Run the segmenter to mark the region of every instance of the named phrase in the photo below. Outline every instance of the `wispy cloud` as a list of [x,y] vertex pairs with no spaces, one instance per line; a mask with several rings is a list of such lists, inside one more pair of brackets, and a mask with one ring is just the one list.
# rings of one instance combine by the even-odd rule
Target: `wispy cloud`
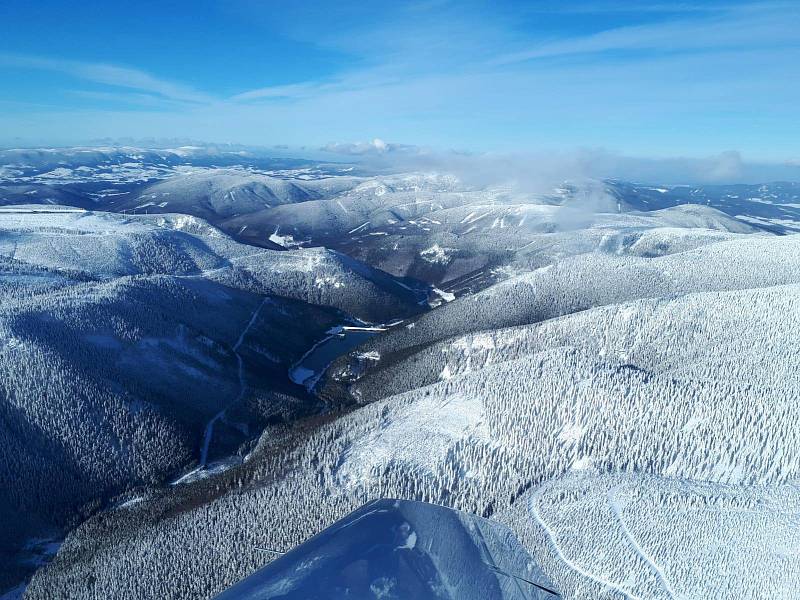
[[192,103],[208,103],[213,101],[213,97],[190,87],[159,78],[141,70],[117,65],[76,61],[23,55],[0,54],[0,66],[59,72],[80,79],[96,83],[135,90],[171,100]]
[[71,89],[64,92],[75,98],[88,100],[105,105],[126,105],[133,107],[152,109],[179,108],[188,106],[186,102],[182,100],[175,100],[158,95],[130,90],[132,91],[105,91],[78,89]]
[[626,13],[630,14],[655,13],[679,14],[684,13],[709,13],[732,10],[742,6],[734,2],[717,2],[713,0],[701,0],[697,2],[649,2],[642,0],[635,3],[622,1],[581,3],[577,2],[546,1],[536,3],[526,8],[527,13],[573,14],[577,15],[592,14],[605,14]]
[[316,82],[306,82],[304,83],[264,87],[251,90],[237,94],[228,99],[235,102],[244,102],[258,100],[295,99],[312,97],[334,88],[336,84],[328,83],[328,84]]
[[[731,72],[731,67],[741,56],[744,68],[750,62],[782,65],[772,59],[781,52],[799,53],[800,6],[781,3],[721,5],[712,3],[696,4],[676,4],[671,18],[650,24],[611,28],[593,33],[531,42],[536,33],[522,34],[503,18],[471,13],[443,1],[442,12],[427,21],[402,20],[366,31],[327,33],[322,43],[354,53],[361,67],[345,71],[332,78],[247,90],[232,97],[234,101],[284,100],[313,101],[322,98],[381,89],[393,92],[405,88],[412,90],[436,78],[443,89],[454,81],[461,85],[467,79],[472,80],[479,96],[484,94],[479,88],[498,83],[498,69],[503,69],[510,81],[527,82],[528,90],[559,78],[553,72],[570,70],[575,81],[583,74],[595,80],[598,73],[610,74],[621,60],[619,53],[625,53],[626,68],[631,62],[642,65],[642,72],[630,67],[631,79],[647,71],[647,65],[659,68],[667,64],[667,72],[692,68],[701,61],[716,72],[715,79],[725,76],[746,82],[757,73]],[[635,10],[661,11],[672,5],[641,3]],[[586,10],[624,10],[624,6],[604,4]],[[584,6],[561,5],[553,10],[576,10]],[[691,79],[691,71],[687,70],[683,79]],[[559,59],[556,63],[537,59]]]
[[497,57],[490,62],[494,64],[509,64],[537,59],[614,51],[660,51],[666,53],[693,51],[722,51],[740,48],[773,48],[785,46],[798,47],[800,43],[797,33],[800,6],[778,5],[761,5],[757,11],[753,6],[731,8],[720,14],[691,19],[684,18],[651,24],[615,28],[596,33],[537,44],[526,49]]

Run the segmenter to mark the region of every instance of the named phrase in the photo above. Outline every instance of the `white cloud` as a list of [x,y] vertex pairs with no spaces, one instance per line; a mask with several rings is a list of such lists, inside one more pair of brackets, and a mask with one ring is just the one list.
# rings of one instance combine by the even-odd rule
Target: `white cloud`
[[358,156],[396,154],[418,155],[422,150],[417,146],[405,144],[388,143],[379,138],[375,138],[371,141],[367,142],[331,142],[321,147],[321,151],[345,155]]
[[627,156],[600,148],[561,152],[473,153],[454,151],[438,151],[413,145],[386,143],[375,139],[384,150],[379,150],[374,143],[344,144],[329,144],[324,150],[354,157],[371,169],[381,170],[441,172],[453,174],[465,185],[478,188],[490,186],[508,186],[523,192],[548,193],[565,181],[585,184],[606,179],[614,179],[655,184],[674,184],[760,183],[784,179],[796,179],[800,172],[800,162],[770,163],[746,161],[738,151],[726,151],[716,155],[704,157],[673,157],[651,158]]

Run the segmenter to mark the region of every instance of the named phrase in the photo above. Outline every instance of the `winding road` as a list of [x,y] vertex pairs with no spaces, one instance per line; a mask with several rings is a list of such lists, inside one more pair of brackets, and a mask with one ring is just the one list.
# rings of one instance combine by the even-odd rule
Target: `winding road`
[[235,399],[219,412],[207,423],[201,448],[200,463],[198,469],[203,470],[207,465],[207,459],[214,428],[216,422],[223,417],[227,409],[241,401],[246,392],[247,388],[244,372],[243,360],[239,350],[247,334],[255,323],[262,308],[270,301],[266,296],[253,312],[250,319],[241,332],[237,340],[232,349],[237,359],[238,365],[238,370],[239,392]]

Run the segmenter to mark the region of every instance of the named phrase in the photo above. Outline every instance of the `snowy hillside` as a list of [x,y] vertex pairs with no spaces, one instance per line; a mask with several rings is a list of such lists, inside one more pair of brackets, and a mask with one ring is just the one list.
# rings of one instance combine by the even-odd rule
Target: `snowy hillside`
[[238,446],[254,437],[266,423],[318,412],[325,404],[289,379],[288,372],[312,345],[353,316],[378,320],[415,313],[421,309],[413,292],[385,275],[325,250],[272,251],[240,245],[198,218],[182,215],[126,216],[59,207],[11,206],[0,210],[0,412],[0,509],[16,518],[3,518],[4,561],[14,563],[16,550],[30,538],[58,535],[90,501],[100,507],[109,497],[136,486],[158,484],[188,466],[234,455]]
[[[362,364],[368,371],[356,385],[352,388],[355,394],[372,398],[396,387],[386,387],[387,379],[397,373],[398,385],[404,390],[435,381],[443,367],[440,351],[433,349],[423,355],[433,361],[431,368],[419,364],[421,353],[408,357],[408,350],[445,340],[442,347],[450,347],[453,343],[449,338],[469,333],[534,323],[599,306],[612,305],[640,298],[670,298],[703,291],[745,290],[800,282],[800,238],[795,236],[775,237],[746,236],[740,239],[709,244],[696,249],[660,257],[629,256],[599,252],[578,255],[522,275],[512,277],[471,296],[465,296],[421,317],[408,327],[394,329],[385,336],[367,343],[358,354],[374,353],[385,360],[364,362],[357,354],[340,360],[333,372],[346,379],[354,364]],[[394,366],[394,356],[405,362]],[[399,380],[409,380],[401,385]]]
[[687,203],[712,206],[730,215],[775,232],[797,232],[800,213],[800,185],[796,182],[782,182],[754,185],[727,185],[654,187],[615,181],[609,182],[613,194],[628,205],[641,210],[654,210]]
[[29,265],[84,273],[89,276],[102,278],[136,275],[165,274],[208,278],[260,293],[270,293],[315,304],[333,307],[358,317],[371,320],[411,314],[419,310],[418,302],[428,294],[424,285],[409,291],[408,285],[346,257],[321,249],[297,250],[286,252],[271,251],[239,244],[202,220],[192,216],[171,214],[131,216],[51,207],[45,211],[29,205],[4,207],[0,212],[0,253]]
[[[344,165],[280,162],[184,149],[136,154],[136,150],[32,152],[7,160],[0,189],[0,320],[0,505],[11,546],[3,557],[18,570],[0,584],[17,584],[34,554],[42,564],[63,539],[53,559],[35,572],[24,598],[213,598],[216,594],[257,593],[259,584],[318,594],[320,581],[376,584],[385,561],[405,575],[398,582],[428,594],[453,565],[443,563],[437,545],[457,536],[472,563],[475,527],[488,534],[485,518],[510,528],[493,566],[529,564],[561,597],[582,600],[637,598],[798,598],[798,481],[800,477],[800,307],[800,191],[792,182],[739,186],[664,186],[616,181],[582,181],[535,193],[503,185],[469,186],[447,173],[370,173]],[[464,511],[467,537],[436,507],[380,512],[374,528],[364,504],[381,498],[422,501]],[[467,569],[489,597],[510,597],[498,573],[487,575],[476,565]],[[73,197],[72,208],[52,204]]]
[[800,498],[796,485],[742,487],[629,474],[603,475],[576,473],[549,482],[520,500],[508,514],[497,517],[519,531],[525,546],[537,553],[566,597],[597,598],[796,598],[798,594],[800,566],[796,550],[800,533],[797,520]]
[[212,169],[202,168],[190,169],[186,168],[176,175],[149,187],[138,196],[113,203],[114,209],[119,211],[154,212],[178,212],[196,215],[211,219],[222,219],[251,213],[289,203],[304,202],[335,194],[357,185],[358,179],[350,177],[335,177],[321,179],[281,178],[250,171],[242,168]]

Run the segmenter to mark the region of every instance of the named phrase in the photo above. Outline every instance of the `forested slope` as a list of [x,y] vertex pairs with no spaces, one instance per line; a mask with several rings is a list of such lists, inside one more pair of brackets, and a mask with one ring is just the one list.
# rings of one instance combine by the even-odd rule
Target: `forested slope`
[[[771,285],[764,271],[754,274],[729,291],[668,293],[659,298],[617,302],[534,324],[465,335],[424,351],[417,366],[398,368],[413,377],[413,368],[438,373],[437,381],[369,404],[340,417],[266,432],[250,462],[213,481],[202,482],[90,521],[75,532],[53,564],[37,574],[27,597],[42,598],[45,590],[73,593],[91,579],[93,592],[110,597],[145,597],[182,589],[185,597],[208,597],[268,559],[254,547],[288,548],[370,498],[393,497],[425,500],[489,516],[520,508],[534,487],[574,471],[639,474],[728,485],[785,485],[797,477],[800,463],[793,425],[799,417],[796,403],[800,292],[797,284]],[[508,521],[542,563],[546,573],[567,597],[622,597],[552,555],[552,540],[532,512]],[[787,582],[778,571],[788,563],[767,561],[736,575],[748,590],[767,577]],[[774,238],[761,254],[785,257],[780,267],[790,276],[796,253],[785,253],[786,239]],[[608,573],[627,573],[639,558],[633,550],[608,556]],[[700,593],[704,581],[690,574],[679,576],[688,595]],[[654,590],[653,575],[645,567],[640,583],[618,582],[640,590]],[[599,541],[592,537],[570,553],[595,551]],[[157,532],[164,544],[154,553],[149,542]],[[215,552],[197,554],[191,550],[214,543]],[[392,380],[385,389],[404,386]],[[733,588],[721,597],[737,597]],[[663,547],[672,561],[680,559]]]
[[253,438],[267,422],[291,419],[319,411],[324,404],[288,378],[287,371],[325,332],[352,317],[341,309],[352,309],[354,315],[378,320],[422,310],[414,293],[390,277],[323,250],[272,251],[242,246],[195,217],[169,215],[133,217],[60,208],[38,213],[23,205],[0,212],[0,414],[0,507],[3,511],[3,556],[13,582],[18,549],[37,537],[55,537],[116,494],[138,486],[158,484],[206,456],[209,461],[235,453],[239,445]]

